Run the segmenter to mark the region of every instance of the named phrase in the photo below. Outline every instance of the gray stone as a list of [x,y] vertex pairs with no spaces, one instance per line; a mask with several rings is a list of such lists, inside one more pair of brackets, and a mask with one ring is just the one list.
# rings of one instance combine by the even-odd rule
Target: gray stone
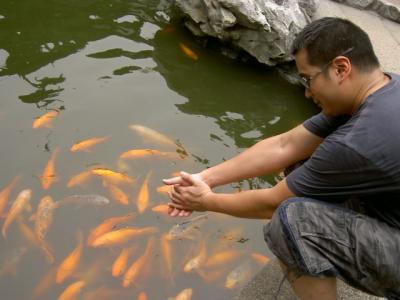
[[311,20],[312,15],[316,10],[316,0],[247,0],[174,0],[175,5],[189,18],[185,24],[194,35],[215,37],[237,49],[245,51],[262,63],[271,66],[290,61],[293,59],[290,54],[290,47],[295,37]]
[[[266,266],[254,276],[252,280],[246,284],[246,286],[232,299],[237,300],[267,300],[272,299],[283,300],[296,300],[297,298],[294,294],[287,280],[283,280],[284,276],[279,266],[277,258],[272,258]],[[344,300],[348,299],[357,300],[375,300],[384,299],[367,294],[353,288],[338,279],[337,283],[338,289],[338,300]]]
[[400,23],[400,0],[332,0],[334,1],[358,8],[371,10],[386,18],[396,22]]

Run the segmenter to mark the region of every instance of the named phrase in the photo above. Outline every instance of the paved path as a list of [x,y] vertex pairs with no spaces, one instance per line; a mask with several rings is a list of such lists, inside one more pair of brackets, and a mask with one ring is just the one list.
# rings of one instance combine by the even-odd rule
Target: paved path
[[[317,18],[328,16],[334,16],[346,18],[357,24],[367,32],[371,39],[376,53],[381,63],[383,69],[387,71],[400,73],[400,24],[383,18],[376,13],[364,10],[360,10],[328,0],[320,0],[319,6],[315,16]],[[272,300],[276,299],[283,300],[292,300],[296,299],[287,282],[284,282],[277,297],[275,296],[278,289],[283,275],[277,263],[276,259],[272,259],[270,263],[257,274],[253,278],[238,294],[234,300]],[[354,289],[339,281],[338,288],[339,300],[349,299],[354,300],[371,300],[384,299],[371,296]],[[400,9],[400,0],[384,0],[391,3]]]

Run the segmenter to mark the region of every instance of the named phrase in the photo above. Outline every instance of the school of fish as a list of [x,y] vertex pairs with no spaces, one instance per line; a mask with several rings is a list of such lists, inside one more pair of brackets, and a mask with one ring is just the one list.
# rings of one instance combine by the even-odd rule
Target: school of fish
[[[77,156],[95,152],[97,148],[104,147],[112,140],[110,135],[87,137],[72,144],[68,150],[58,146],[53,149],[37,178],[41,188],[24,187],[22,174],[12,177],[0,187],[0,213],[3,239],[8,242],[10,234],[19,236],[25,242],[13,251],[4,253],[0,268],[0,277],[15,276],[19,272],[23,272],[22,267],[25,257],[35,250],[44,262],[42,276],[38,278],[32,292],[32,299],[45,299],[53,297],[59,300],[122,299],[129,293],[132,299],[144,300],[151,299],[153,285],[158,286],[154,278],[168,286],[162,299],[188,300],[193,299],[202,299],[202,290],[185,286],[183,277],[193,276],[207,284],[214,284],[223,289],[232,290],[246,283],[254,272],[269,261],[265,254],[231,247],[242,235],[241,228],[225,232],[222,238],[210,237],[203,229],[215,215],[208,213],[195,214],[187,219],[173,219],[168,216],[168,193],[172,187],[159,184],[156,169],[150,169],[146,174],[135,174],[130,168],[140,160],[161,163],[168,161],[180,162],[190,156],[186,149],[177,141],[156,130],[143,125],[133,124],[128,127],[147,142],[150,148],[127,149],[116,158],[117,164],[113,167],[99,164],[85,167],[68,177],[64,176],[61,162],[68,155]],[[70,214],[72,226],[76,228],[75,235],[60,253],[54,240],[55,228],[59,228],[58,215]],[[75,211],[91,207],[102,212],[90,230],[82,230],[72,217]],[[54,127],[53,123],[59,116],[61,112],[51,111],[34,120],[32,128],[37,129]],[[178,46],[189,59],[198,60],[198,55],[182,43]],[[59,195],[53,191],[59,185],[71,190],[69,194]],[[158,225],[145,222],[143,216],[157,220]],[[120,213],[106,214],[112,207],[118,207]],[[111,286],[106,284],[111,280],[115,283]],[[97,186],[91,191],[90,186]]]

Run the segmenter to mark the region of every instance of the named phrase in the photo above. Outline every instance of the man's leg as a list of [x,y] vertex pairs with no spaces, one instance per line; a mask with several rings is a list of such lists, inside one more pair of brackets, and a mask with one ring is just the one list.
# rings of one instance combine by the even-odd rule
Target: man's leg
[[287,274],[287,278],[291,286],[297,297],[301,300],[337,300],[337,294],[336,277],[329,277],[323,278],[307,276],[304,275],[300,276],[292,272],[288,272],[287,268],[280,260],[279,262],[283,272]]
[[320,201],[301,197],[288,200],[281,204],[270,221],[264,228],[265,239],[270,249],[285,265],[289,272],[289,278],[293,283],[294,291],[303,299],[310,299],[319,293],[326,293],[324,298],[331,297],[335,300],[336,290],[333,277],[339,277],[354,287],[378,296],[385,296],[391,299],[400,299],[400,269],[398,265],[400,258],[400,230],[391,227],[386,224],[348,209]]

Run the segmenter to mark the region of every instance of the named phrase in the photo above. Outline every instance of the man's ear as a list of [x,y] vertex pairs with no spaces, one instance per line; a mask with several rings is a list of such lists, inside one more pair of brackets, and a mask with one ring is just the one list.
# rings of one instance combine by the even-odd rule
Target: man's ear
[[342,81],[347,77],[348,77],[350,73],[352,68],[350,60],[347,57],[343,56],[339,56],[335,58],[333,62],[333,65],[335,69],[335,73],[339,78],[340,81]]

